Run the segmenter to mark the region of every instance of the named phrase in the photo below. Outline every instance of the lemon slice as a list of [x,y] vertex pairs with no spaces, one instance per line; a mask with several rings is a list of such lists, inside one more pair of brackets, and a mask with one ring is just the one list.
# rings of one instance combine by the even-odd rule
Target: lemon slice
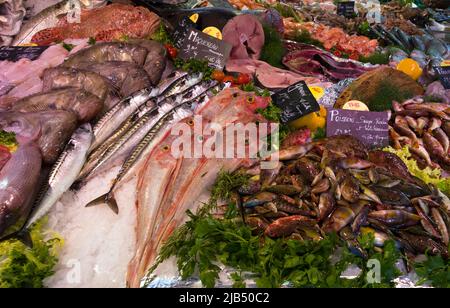
[[418,80],[422,74],[422,70],[419,65],[416,61],[410,58],[407,58],[400,61],[397,66],[397,70],[401,71],[409,76],[414,80]]
[[316,86],[310,86],[309,89],[313,95],[316,100],[318,100],[324,96],[325,92],[325,91],[322,87]]
[[199,14],[196,13],[194,14],[191,16],[190,15],[190,20],[195,23],[197,23],[197,22],[199,18]]
[[223,38],[221,31],[218,28],[214,27],[208,27],[203,30],[203,33],[207,34],[220,40],[224,39]]

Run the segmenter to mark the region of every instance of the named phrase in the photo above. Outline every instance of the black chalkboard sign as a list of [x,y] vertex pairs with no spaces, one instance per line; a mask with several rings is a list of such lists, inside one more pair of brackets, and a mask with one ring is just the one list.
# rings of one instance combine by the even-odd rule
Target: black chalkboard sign
[[378,112],[360,111],[337,109],[329,109],[327,115],[327,137],[339,135],[351,135],[358,139],[369,147],[384,147],[389,145],[389,128],[388,124],[390,116],[388,112]]
[[344,1],[342,2],[338,2],[337,5],[337,14],[340,15],[341,15],[347,18],[351,18],[355,17],[355,2],[353,1]]
[[320,110],[320,107],[313,95],[304,81],[301,81],[284,89],[272,95],[272,99],[275,104],[283,110],[281,119],[283,123],[287,123],[295,120],[301,117]]
[[15,62],[19,60],[24,58],[28,59],[33,60],[37,59],[49,46],[34,46],[30,47],[12,46],[6,46],[4,47],[0,47],[0,61],[8,60],[9,61]]
[[206,60],[210,66],[221,70],[223,69],[230,54],[232,46],[224,41],[220,40],[194,29],[190,29],[186,37],[180,50],[179,57],[185,60],[191,59]]
[[196,25],[189,17],[185,16],[180,19],[177,26],[172,34],[172,38],[174,43],[174,47],[180,49],[183,45],[185,38],[188,34],[191,29],[195,29]]
[[436,66],[434,68],[441,82],[445,89],[450,89],[450,66]]

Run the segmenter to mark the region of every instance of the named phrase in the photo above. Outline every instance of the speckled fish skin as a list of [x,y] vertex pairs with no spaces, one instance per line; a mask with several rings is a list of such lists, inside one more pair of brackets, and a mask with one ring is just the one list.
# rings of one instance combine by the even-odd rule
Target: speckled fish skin
[[77,67],[77,64],[83,62],[89,62],[102,63],[112,61],[131,62],[143,66],[145,62],[148,52],[146,48],[137,45],[119,42],[105,42],[101,43],[98,43],[91,47],[78,52],[69,58],[63,65],[67,67]]
[[24,144],[20,144],[18,149],[12,156],[0,172],[0,237],[6,236],[18,230],[11,230],[21,223],[19,222],[26,219],[31,209],[37,189],[39,178],[42,160],[39,148],[34,142]]
[[72,112],[77,116],[77,120],[81,123],[89,122],[95,118],[100,113],[104,106],[104,102],[94,95],[83,90],[75,88],[63,88],[30,96],[20,100],[14,104],[11,110],[13,111],[26,112],[33,112],[51,110],[63,110]]

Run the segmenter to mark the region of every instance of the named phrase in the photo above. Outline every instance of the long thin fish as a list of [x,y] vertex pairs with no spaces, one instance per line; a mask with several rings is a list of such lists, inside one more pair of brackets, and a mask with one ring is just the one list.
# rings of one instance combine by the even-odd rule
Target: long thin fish
[[[109,192],[90,202],[86,207],[94,206],[105,203],[116,213],[118,213],[119,209],[113,193],[117,186],[140,158],[147,148],[153,148],[159,132],[164,132],[170,128],[174,123],[176,121],[192,114],[192,106],[195,106],[207,96],[207,93],[205,93],[193,101],[186,102],[183,104],[179,105],[163,116],[152,128],[128,157],[122,166],[118,174],[112,183]],[[179,115],[181,111],[182,116]]]
[[142,115],[136,123],[132,126],[116,141],[106,148],[102,154],[94,156],[92,160],[90,159],[85,166],[79,176],[79,180],[86,178],[90,174],[95,171],[117,153],[124,153],[131,147],[139,143],[145,136],[148,132],[166,112],[177,106],[195,99],[218,84],[214,81],[205,81],[193,87],[184,93],[180,94],[173,98],[165,100],[161,106],[155,106]]
[[[110,136],[120,137],[132,124],[131,122],[133,113],[140,107],[147,102],[146,106],[151,109],[154,104],[150,99],[158,97],[160,102],[174,93],[180,93],[184,91],[201,80],[202,74],[197,74],[191,77],[183,72],[177,71],[174,74],[170,75],[168,79],[161,83],[157,88],[151,89],[145,89],[140,91],[131,97],[125,99],[119,103],[99,120],[97,124],[94,128],[94,133],[95,139],[90,149],[90,153],[101,146]],[[200,80],[198,79],[200,75]]]

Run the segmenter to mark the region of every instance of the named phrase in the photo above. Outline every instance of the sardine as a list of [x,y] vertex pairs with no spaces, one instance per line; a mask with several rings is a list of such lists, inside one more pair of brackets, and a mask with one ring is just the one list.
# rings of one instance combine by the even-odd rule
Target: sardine
[[91,124],[84,124],[76,130],[68,144],[51,171],[47,182],[45,183],[46,191],[38,201],[35,209],[25,225],[24,226],[24,230],[26,230],[48,213],[53,206],[66,191],[68,190],[75,180],[84,163],[89,148],[93,138]]

